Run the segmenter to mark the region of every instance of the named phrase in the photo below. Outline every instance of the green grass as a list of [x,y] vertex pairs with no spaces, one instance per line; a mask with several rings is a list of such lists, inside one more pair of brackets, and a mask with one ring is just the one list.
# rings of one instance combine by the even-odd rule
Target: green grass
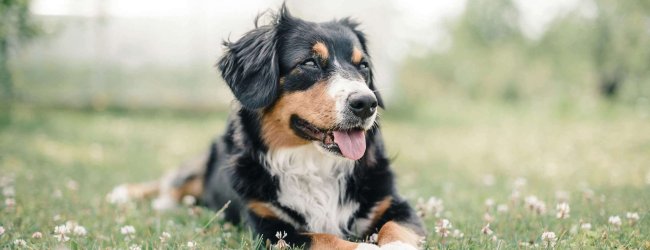
[[[426,109],[407,112],[399,109],[385,111],[382,120],[389,153],[393,158],[401,193],[415,204],[418,198],[438,197],[445,202],[439,219],[430,213],[425,219],[429,235],[426,246],[433,249],[516,249],[526,242],[542,245],[540,237],[545,230],[557,234],[557,249],[614,248],[635,249],[650,247],[650,222],[647,215],[650,210],[650,122],[647,113],[615,105],[599,104],[586,110],[565,111],[549,108],[441,102],[428,105]],[[152,179],[186,159],[205,150],[212,137],[224,128],[226,114],[213,112],[109,111],[98,112],[18,106],[2,116],[8,119],[0,128],[0,177],[14,181],[6,185],[15,188],[15,205],[10,207],[3,202],[12,194],[0,194],[0,225],[6,230],[0,237],[0,248],[15,248],[14,240],[23,238],[31,249],[51,249],[62,245],[71,249],[126,248],[137,244],[144,249],[185,248],[188,241],[195,241],[201,249],[227,248],[248,249],[259,243],[246,227],[227,225],[211,211],[186,207],[163,213],[152,211],[146,202],[119,207],[106,203],[104,196],[116,184]],[[87,236],[70,236],[70,242],[58,243],[54,237],[54,227],[73,220],[88,230]],[[561,190],[569,193],[570,217],[562,220],[555,217],[556,192]],[[461,238],[442,238],[435,231],[436,222],[444,217],[465,235]],[[546,203],[547,213],[539,215],[525,208],[524,198],[533,194]],[[481,228],[487,224],[483,217],[487,211],[494,218],[490,225],[497,239],[481,234]],[[509,206],[508,212],[500,213],[484,205],[487,198]],[[119,230],[124,225],[132,225],[137,230],[132,240],[127,241]],[[520,198],[510,198],[517,178],[527,179],[526,185],[519,187]],[[608,217],[619,215],[623,221],[620,231],[608,224]],[[638,212],[641,218],[635,225],[630,225],[625,217],[625,212]],[[166,231],[172,236],[164,245],[158,238]],[[591,231],[579,230],[581,221],[591,223]],[[43,239],[32,239],[31,234],[38,231],[43,233]],[[494,183],[485,182],[493,176]]]

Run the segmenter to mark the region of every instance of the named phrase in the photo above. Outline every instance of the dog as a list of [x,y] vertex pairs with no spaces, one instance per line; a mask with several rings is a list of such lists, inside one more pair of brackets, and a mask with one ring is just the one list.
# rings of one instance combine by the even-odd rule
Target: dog
[[[234,42],[224,41],[225,53],[217,65],[223,78],[236,98],[225,133],[213,141],[208,152],[184,164],[177,170],[158,181],[117,186],[109,195],[112,200],[144,198],[158,196],[153,202],[154,208],[163,209],[175,206],[186,196],[194,197],[204,206],[217,210],[229,204],[224,212],[226,221],[238,223],[243,219],[269,246],[278,242],[280,238],[289,245],[311,249],[417,249],[426,232],[421,221],[405,199],[399,196],[394,185],[394,176],[387,158],[378,121],[378,108],[383,108],[384,104],[373,80],[373,71],[365,36],[358,28],[358,23],[348,18],[321,23],[310,22],[292,16],[284,4],[274,15],[271,24],[256,27]],[[376,244],[354,242],[353,240],[366,239],[375,232],[377,236]],[[284,237],[276,237],[279,231]]]

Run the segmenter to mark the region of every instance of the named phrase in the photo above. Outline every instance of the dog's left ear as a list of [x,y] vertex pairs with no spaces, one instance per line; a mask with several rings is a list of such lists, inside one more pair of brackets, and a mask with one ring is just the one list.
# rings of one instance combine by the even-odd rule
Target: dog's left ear
[[[358,39],[362,47],[362,49],[366,55],[370,56],[367,47],[367,41],[364,33],[358,29],[359,23],[349,18],[343,18],[340,22],[351,29]],[[377,99],[379,107],[386,109],[378,89],[375,86],[373,72],[371,68],[369,79],[369,87],[374,93]]]
[[232,42],[224,41],[225,53],[218,63],[222,76],[232,91],[235,96],[246,109],[257,109],[266,107],[275,102],[279,95],[279,66],[278,57],[276,53],[276,24],[272,24],[258,27],[247,33],[236,42]]

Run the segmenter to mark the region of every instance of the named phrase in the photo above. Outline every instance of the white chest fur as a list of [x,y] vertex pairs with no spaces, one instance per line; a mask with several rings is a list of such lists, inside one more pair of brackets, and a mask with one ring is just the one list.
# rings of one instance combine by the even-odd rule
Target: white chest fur
[[278,200],[280,204],[295,211],[304,216],[307,223],[307,228],[310,232],[327,233],[343,236],[342,228],[346,228],[349,219],[359,207],[358,203],[351,201],[344,201],[345,190],[347,183],[347,177],[352,173],[354,166],[354,161],[335,156],[329,153],[321,151],[319,146],[312,144],[302,146],[276,150],[267,154],[267,159],[268,168],[272,175],[278,178],[279,182]]

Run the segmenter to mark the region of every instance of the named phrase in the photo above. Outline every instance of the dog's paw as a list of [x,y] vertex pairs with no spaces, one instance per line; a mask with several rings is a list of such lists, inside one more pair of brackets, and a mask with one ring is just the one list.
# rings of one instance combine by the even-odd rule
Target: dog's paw
[[356,250],[377,250],[382,249],[376,245],[367,243],[359,243],[355,249]]
[[417,250],[418,248],[410,244],[405,243],[400,241],[395,241],[383,245],[378,249],[385,250]]
[[122,184],[122,185],[117,186],[110,192],[106,195],[106,199],[109,203],[114,204],[123,204],[129,202],[131,199],[128,188],[126,184]]
[[151,203],[153,209],[159,211],[169,210],[174,208],[178,206],[178,202],[171,197],[167,195],[161,195],[153,200]]

